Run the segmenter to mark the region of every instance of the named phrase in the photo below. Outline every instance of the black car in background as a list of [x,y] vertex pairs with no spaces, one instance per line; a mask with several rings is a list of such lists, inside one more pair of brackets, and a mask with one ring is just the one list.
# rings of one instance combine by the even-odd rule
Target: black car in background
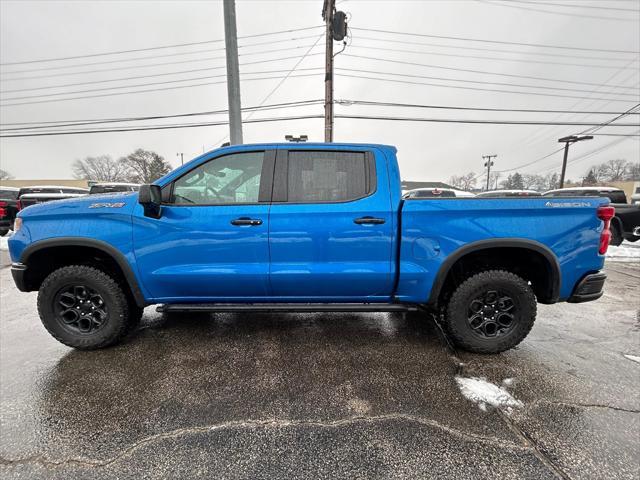
[[89,194],[89,190],[85,188],[49,185],[45,185],[43,186],[32,186],[20,188],[18,199],[18,209],[20,210],[31,205],[50,201],[76,197]]
[[13,225],[18,209],[18,199],[19,189],[14,187],[0,186],[0,236],[7,235],[8,231],[13,229]]
[[612,235],[610,243],[615,246],[620,245],[624,239],[633,242],[640,240],[640,204],[636,205],[631,205],[627,203],[626,195],[622,189],[611,187],[604,187],[597,186],[593,187],[574,187],[552,190],[544,193],[543,196],[561,197],[564,196],[598,196],[610,198],[611,205],[615,207],[615,216],[611,222],[611,227]]
[[90,186],[89,193],[90,195],[97,194],[114,193],[127,192],[138,191],[140,187],[140,184],[129,183],[107,182],[97,183]]

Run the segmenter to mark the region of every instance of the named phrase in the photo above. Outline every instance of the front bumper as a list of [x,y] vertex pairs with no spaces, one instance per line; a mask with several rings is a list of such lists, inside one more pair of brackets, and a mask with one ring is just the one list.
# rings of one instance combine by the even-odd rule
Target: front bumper
[[11,267],[11,271],[14,282],[19,290],[23,292],[27,292],[28,290],[25,283],[25,275],[27,268],[27,266],[21,263],[12,263]]
[[603,295],[603,288],[606,278],[606,274],[603,272],[598,272],[596,273],[587,275],[575,286],[573,293],[567,302],[574,303],[581,303],[596,300]]

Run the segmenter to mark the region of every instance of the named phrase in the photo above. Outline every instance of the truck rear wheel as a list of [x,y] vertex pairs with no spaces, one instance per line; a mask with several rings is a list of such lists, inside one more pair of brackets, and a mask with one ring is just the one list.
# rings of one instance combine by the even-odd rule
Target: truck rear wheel
[[620,225],[619,224],[615,224],[611,226],[611,234],[610,245],[617,246],[621,245],[623,241],[623,237]]
[[536,314],[536,298],[529,284],[522,278],[510,272],[499,270],[492,270],[476,274],[459,285],[452,295],[448,304],[445,325],[448,333],[456,345],[466,350],[479,353],[498,353],[512,348],[521,342],[530,331],[534,323]]
[[102,348],[116,343],[127,333],[129,320],[129,307],[126,296],[116,281],[103,271],[87,266],[75,265],[63,267],[51,273],[43,282],[38,294],[38,310],[42,323],[52,336],[62,343],[73,348],[86,350]]

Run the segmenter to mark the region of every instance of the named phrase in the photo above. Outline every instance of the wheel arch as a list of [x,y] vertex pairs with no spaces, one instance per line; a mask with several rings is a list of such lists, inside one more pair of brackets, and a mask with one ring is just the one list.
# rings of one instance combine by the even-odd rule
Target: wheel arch
[[[534,240],[514,238],[505,238],[501,239],[489,239],[477,241],[464,245],[453,252],[447,257],[440,267],[432,287],[428,301],[428,305],[434,307],[441,303],[447,282],[451,281],[451,277],[455,270],[465,259],[476,257],[480,254],[494,255],[496,258],[508,251],[511,257],[533,253],[526,261],[542,261],[545,267],[545,279],[548,284],[544,287],[540,285],[534,285],[539,302],[549,304],[557,302],[560,296],[561,278],[561,269],[556,255],[545,245]],[[499,263],[491,268],[505,267]]]
[[133,299],[138,307],[144,307],[147,303],[141,290],[133,270],[123,253],[111,245],[101,240],[75,237],[60,237],[58,238],[41,240],[28,245],[22,253],[20,260],[21,263],[27,266],[27,271],[31,270],[33,259],[47,253],[53,254],[64,249],[68,250],[70,247],[78,249],[76,257],[81,262],[86,259],[89,252],[99,252],[103,259],[111,260],[112,264],[126,284]]

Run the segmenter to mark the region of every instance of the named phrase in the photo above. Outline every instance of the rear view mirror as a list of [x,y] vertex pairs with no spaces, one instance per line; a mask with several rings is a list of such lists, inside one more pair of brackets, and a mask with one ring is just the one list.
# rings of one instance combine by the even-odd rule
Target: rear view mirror
[[153,218],[160,218],[161,214],[161,194],[162,196],[161,188],[157,185],[150,185],[146,184],[139,187],[138,203],[144,207],[144,215]]

